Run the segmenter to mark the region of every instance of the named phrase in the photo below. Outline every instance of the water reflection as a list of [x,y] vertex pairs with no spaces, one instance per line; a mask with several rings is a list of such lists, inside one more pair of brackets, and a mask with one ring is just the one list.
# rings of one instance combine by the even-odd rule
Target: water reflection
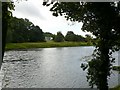
[[[94,47],[66,47],[64,48],[47,48],[41,49],[43,48],[26,50],[18,51],[9,51],[5,52],[4,60],[5,62],[2,67],[3,67],[4,75],[5,73],[2,87],[7,87],[14,88],[18,87],[25,88],[34,88],[32,87],[39,88],[88,88],[89,86],[86,79],[86,72],[85,72],[80,68],[80,64],[83,62],[81,60],[83,57],[91,55],[94,49]],[[117,79],[117,74],[118,73],[114,72],[115,75],[112,76],[110,83],[110,87],[116,86],[118,82]]]

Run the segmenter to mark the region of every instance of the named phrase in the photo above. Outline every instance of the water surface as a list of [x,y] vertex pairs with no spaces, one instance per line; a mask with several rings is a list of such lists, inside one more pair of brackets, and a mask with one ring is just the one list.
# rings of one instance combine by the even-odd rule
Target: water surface
[[[22,50],[10,51],[6,51],[4,57],[4,62],[2,66],[2,70],[4,74],[3,82],[2,83],[2,87],[17,88],[89,88],[89,86],[86,77],[86,71],[83,71],[80,67],[81,63],[85,62],[84,61],[83,57],[88,56],[89,56],[93,53],[94,47],[90,46],[91,47],[71,47],[53,48],[44,48],[34,49]],[[112,75],[111,74],[111,78],[109,81],[109,86],[112,87],[116,86],[118,83],[118,76],[117,72],[114,71]],[[118,56],[116,52],[113,56],[117,58]],[[117,65],[118,61],[114,64]]]

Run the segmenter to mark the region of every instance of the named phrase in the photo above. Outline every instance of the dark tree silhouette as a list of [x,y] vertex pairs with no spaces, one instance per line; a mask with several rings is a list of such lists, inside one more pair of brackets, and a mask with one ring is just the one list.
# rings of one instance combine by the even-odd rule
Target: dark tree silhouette
[[69,41],[78,42],[83,41],[81,42],[85,41],[85,38],[80,35],[73,34],[75,33],[72,31],[68,31],[65,37],[65,41]]
[[10,24],[9,23],[7,33],[6,42],[15,42],[13,43],[17,42],[15,43],[26,42],[39,42],[37,41],[41,42],[44,41],[45,38],[44,37],[42,29],[41,30],[39,26],[36,26],[31,22],[27,19],[18,18],[14,17],[11,17]]
[[54,39],[55,42],[63,42],[64,40],[64,36],[61,32],[57,32],[57,34]]
[[[3,61],[4,51],[5,47],[6,37],[7,31],[7,27],[10,20],[10,18],[12,15],[11,11],[9,10],[14,10],[14,4],[11,2],[2,2],[2,63]],[[1,4],[1,0],[0,2]]]

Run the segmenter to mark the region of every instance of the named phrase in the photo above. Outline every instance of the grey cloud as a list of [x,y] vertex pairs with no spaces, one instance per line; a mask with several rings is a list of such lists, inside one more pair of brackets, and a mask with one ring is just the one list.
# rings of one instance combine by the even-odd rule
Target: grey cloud
[[40,7],[36,7],[34,4],[30,3],[26,3],[28,2],[24,3],[19,3],[21,5],[17,7],[18,3],[16,5],[15,3],[15,9],[17,12],[18,10],[20,14],[21,13],[28,16],[36,18],[40,18],[40,19],[44,20],[45,18],[40,11],[41,10]]

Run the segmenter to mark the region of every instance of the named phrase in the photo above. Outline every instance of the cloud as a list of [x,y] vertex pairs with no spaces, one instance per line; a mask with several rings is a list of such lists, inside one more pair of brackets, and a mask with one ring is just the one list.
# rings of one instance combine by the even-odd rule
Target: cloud
[[44,20],[46,18],[42,15],[40,7],[38,7],[31,1],[33,0],[29,0],[27,1],[22,1],[18,3],[19,2],[15,2],[15,12],[13,10],[13,15],[14,13],[18,14],[18,16],[22,16],[21,15],[25,17],[33,17],[31,18],[35,17],[33,18],[39,18]]
[[61,31],[65,36],[67,32],[68,31],[72,31],[76,34],[79,34],[85,36],[86,33],[81,30],[82,24],[80,23],[75,23],[75,25],[67,25],[72,23],[70,21],[66,21],[66,19],[65,18],[60,16],[59,17],[55,17],[51,14],[53,13],[49,11],[50,7],[43,6],[42,4],[43,0],[27,0],[29,1],[24,1],[18,2],[20,3],[15,2],[15,11],[13,12],[13,16],[15,16],[19,18],[26,18],[30,20],[30,21],[36,25],[40,26],[41,29],[45,32],[50,32],[54,34],[55,34],[59,31]]

